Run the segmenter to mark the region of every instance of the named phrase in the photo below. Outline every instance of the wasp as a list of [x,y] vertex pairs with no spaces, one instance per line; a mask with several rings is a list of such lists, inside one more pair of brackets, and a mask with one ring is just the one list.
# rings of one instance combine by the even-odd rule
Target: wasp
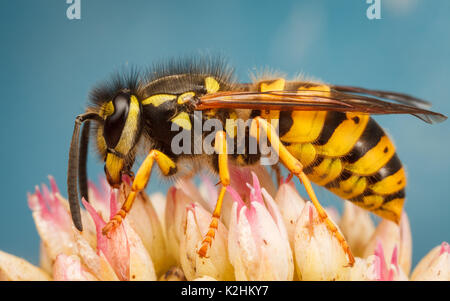
[[[429,102],[405,94],[354,87],[333,85],[313,81],[266,77],[249,83],[239,83],[234,79],[233,72],[223,61],[209,59],[177,60],[155,66],[143,75],[133,71],[126,75],[119,76],[93,89],[90,96],[91,102],[84,113],[77,116],[69,152],[68,175],[68,195],[73,222],[78,230],[82,230],[78,191],[88,201],[86,164],[89,139],[96,141],[97,150],[104,163],[105,176],[111,187],[118,188],[124,174],[133,175],[131,189],[120,209],[103,228],[103,234],[107,235],[120,224],[130,210],[136,197],[148,184],[155,161],[164,177],[181,175],[186,162],[190,162],[194,172],[206,167],[219,175],[221,188],[209,228],[198,251],[201,256],[206,256],[215,236],[226,188],[230,183],[229,165],[246,166],[257,164],[261,158],[261,151],[250,153],[247,143],[242,154],[227,151],[227,139],[237,139],[236,133],[225,124],[227,119],[243,119],[251,123],[244,133],[245,139],[259,141],[260,133],[265,133],[271,146],[276,146],[279,164],[283,166],[304,185],[309,197],[319,214],[345,250],[352,264],[354,259],[344,238],[328,217],[315,194],[311,182],[326,188],[338,196],[389,220],[399,222],[405,198],[406,174],[392,141],[371,115],[380,114],[411,114],[428,123],[440,122],[448,118],[440,113],[429,111]],[[195,122],[204,123],[213,118],[222,123],[224,129],[213,133],[214,154],[175,153],[171,143],[178,131],[171,130],[174,124],[189,135]],[[145,158],[135,174],[131,172],[136,156],[144,153]],[[199,143],[212,133],[204,132]],[[199,119],[197,111],[203,112]]]

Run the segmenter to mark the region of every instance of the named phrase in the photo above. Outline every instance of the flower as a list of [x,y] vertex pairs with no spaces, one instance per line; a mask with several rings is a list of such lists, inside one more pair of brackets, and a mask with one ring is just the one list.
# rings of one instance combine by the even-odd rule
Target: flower
[[379,224],[366,244],[363,254],[364,258],[378,251],[380,243],[382,245],[383,253],[378,255],[382,255],[387,258],[390,258],[394,256],[395,251],[398,258],[398,263],[405,274],[409,274],[411,266],[412,254],[412,241],[408,217],[405,212],[403,212],[399,226],[388,220],[382,220]]
[[249,185],[250,191],[250,204],[245,204],[239,195],[233,188],[229,187],[228,190],[234,199],[234,203],[232,209],[228,242],[228,249],[231,261],[235,269],[236,280],[292,280],[294,270],[292,254],[289,244],[287,232],[280,213],[274,201],[264,188],[261,189],[256,173],[252,173],[253,179],[253,186]]
[[399,225],[383,219],[376,226],[369,213],[346,201],[342,217],[335,208],[325,208],[332,222],[345,238],[355,256],[355,264],[349,267],[349,259],[341,244],[318,215],[315,207],[300,196],[291,181],[282,181],[277,190],[266,169],[259,166],[248,168],[230,168],[231,184],[227,189],[218,226],[213,243],[205,258],[200,257],[197,252],[203,237],[207,233],[218,194],[214,181],[203,175],[198,190],[191,180],[186,178],[178,179],[165,196],[160,193],[148,196],[144,191],[138,195],[131,210],[121,225],[112,231],[108,238],[102,235],[101,230],[108,219],[116,213],[130,190],[131,179],[125,176],[119,189],[111,190],[104,177],[100,179],[98,186],[89,181],[89,203],[82,199],[84,207],[81,212],[84,229],[81,233],[72,224],[67,200],[62,196],[53,178],[49,177],[50,189],[44,184],[28,196],[28,203],[41,240],[39,267],[13,255],[0,251],[0,280],[153,280],[170,281],[191,280],[200,281],[227,280],[370,280],[392,281],[399,280],[450,280],[450,245],[445,242],[431,250],[419,263],[410,276],[412,252],[412,236],[407,215],[404,211]]
[[443,242],[440,246],[437,246],[430,251],[418,264],[412,274],[411,279],[419,281],[439,281],[437,280],[446,281],[450,281],[450,247],[447,242]]
[[197,203],[192,203],[186,209],[187,211],[185,217],[184,228],[184,232],[181,239],[180,248],[180,262],[186,278],[190,281],[200,277],[208,276],[218,280],[234,280],[234,273],[233,268],[228,258],[227,243],[228,232],[224,225],[219,222],[218,228],[215,234],[215,239],[210,249],[206,258],[201,258],[197,251],[200,245],[199,243],[207,232],[209,227],[211,214]]
[[296,225],[294,241],[294,249],[296,256],[296,265],[298,274],[302,280],[346,280],[348,272],[349,260],[347,255],[337,239],[328,229],[325,223],[320,219],[317,211],[311,202],[307,202],[301,213]]
[[341,229],[355,256],[363,257],[365,248],[375,229],[374,223],[370,216],[369,212],[357,206],[353,206],[351,202],[346,201],[344,204],[344,210],[341,221],[339,223]]

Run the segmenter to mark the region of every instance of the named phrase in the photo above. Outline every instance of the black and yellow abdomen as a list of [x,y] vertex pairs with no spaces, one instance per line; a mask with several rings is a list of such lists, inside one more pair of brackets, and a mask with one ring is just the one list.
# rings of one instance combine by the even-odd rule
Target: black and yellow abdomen
[[[267,119],[279,119],[278,127],[280,139],[287,148],[303,165],[305,174],[315,183],[328,189],[340,197],[350,201],[382,217],[398,222],[400,218],[405,198],[405,192],[406,178],[405,171],[396,153],[395,146],[380,126],[368,114],[327,111],[262,111],[261,116]],[[285,89],[289,84],[280,79],[267,84],[260,84],[260,91]],[[306,87],[294,87],[298,88],[327,92],[330,88],[325,85]]]
[[304,171],[313,182],[328,189],[340,197],[349,200],[362,207],[390,220],[398,221],[401,213],[405,196],[404,190],[406,183],[405,171],[395,151],[395,146],[383,130],[369,115],[337,112],[307,112],[281,112],[279,129],[281,141],[286,145],[288,149],[304,166]]

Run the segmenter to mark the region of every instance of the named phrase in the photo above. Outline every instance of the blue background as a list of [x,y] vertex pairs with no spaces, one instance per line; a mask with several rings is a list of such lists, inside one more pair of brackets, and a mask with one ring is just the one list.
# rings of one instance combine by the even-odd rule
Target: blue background
[[[36,184],[47,181],[47,174],[54,175],[62,191],[66,191],[66,174],[68,151],[75,116],[83,111],[89,91],[93,85],[127,63],[144,67],[162,58],[202,52],[222,53],[226,55],[242,81],[249,81],[249,72],[266,67],[282,71],[291,77],[301,72],[332,83],[406,92],[432,101],[435,109],[446,114],[450,113],[450,0],[420,1],[381,1],[381,20],[368,20],[366,16],[367,5],[364,0],[342,1],[132,1],[81,0],[81,20],[67,20],[66,15],[67,4],[63,1],[10,1],[0,2],[1,25],[0,72],[2,114],[0,120],[1,155],[0,196],[0,249],[21,256],[37,264],[39,241],[26,200],[26,191],[31,192]],[[450,220],[449,121],[431,126],[411,116],[385,116],[376,118],[392,136],[409,174],[406,209],[410,217],[414,247],[413,255],[415,263],[434,246],[449,238]],[[89,165],[90,175],[95,178],[102,172],[102,165],[92,154]],[[341,205],[337,198],[322,189],[318,195],[326,204]],[[149,191],[161,190],[160,181],[152,181]]]

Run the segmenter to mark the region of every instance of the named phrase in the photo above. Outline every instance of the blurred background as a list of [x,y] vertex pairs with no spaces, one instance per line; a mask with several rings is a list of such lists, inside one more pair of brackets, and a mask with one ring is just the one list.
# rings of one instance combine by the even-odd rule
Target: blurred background
[[[1,39],[0,58],[0,80],[2,91],[0,127],[2,171],[0,177],[0,249],[38,263],[39,240],[26,199],[26,193],[33,191],[35,184],[48,183],[47,175],[53,175],[65,196],[68,152],[75,116],[84,110],[89,90],[97,83],[127,64],[147,66],[161,59],[192,54],[222,53],[236,69],[236,74],[241,81],[249,81],[249,73],[268,67],[291,76],[302,73],[331,83],[405,92],[432,101],[435,110],[448,115],[450,111],[450,0],[381,0],[381,20],[369,20],[365,14],[369,5],[365,0],[341,1],[181,1],[141,1],[81,0],[81,20],[69,20],[66,16],[67,5],[65,0],[51,1],[0,1]],[[444,240],[449,241],[450,218],[450,121],[431,126],[411,116],[384,116],[376,118],[392,137],[409,176],[406,210],[410,218],[413,236],[413,264]],[[89,174],[94,179],[103,172],[103,164],[91,153],[89,160]],[[318,195],[325,205],[342,206],[342,201],[320,188]],[[168,185],[154,178],[147,191],[167,190]]]

